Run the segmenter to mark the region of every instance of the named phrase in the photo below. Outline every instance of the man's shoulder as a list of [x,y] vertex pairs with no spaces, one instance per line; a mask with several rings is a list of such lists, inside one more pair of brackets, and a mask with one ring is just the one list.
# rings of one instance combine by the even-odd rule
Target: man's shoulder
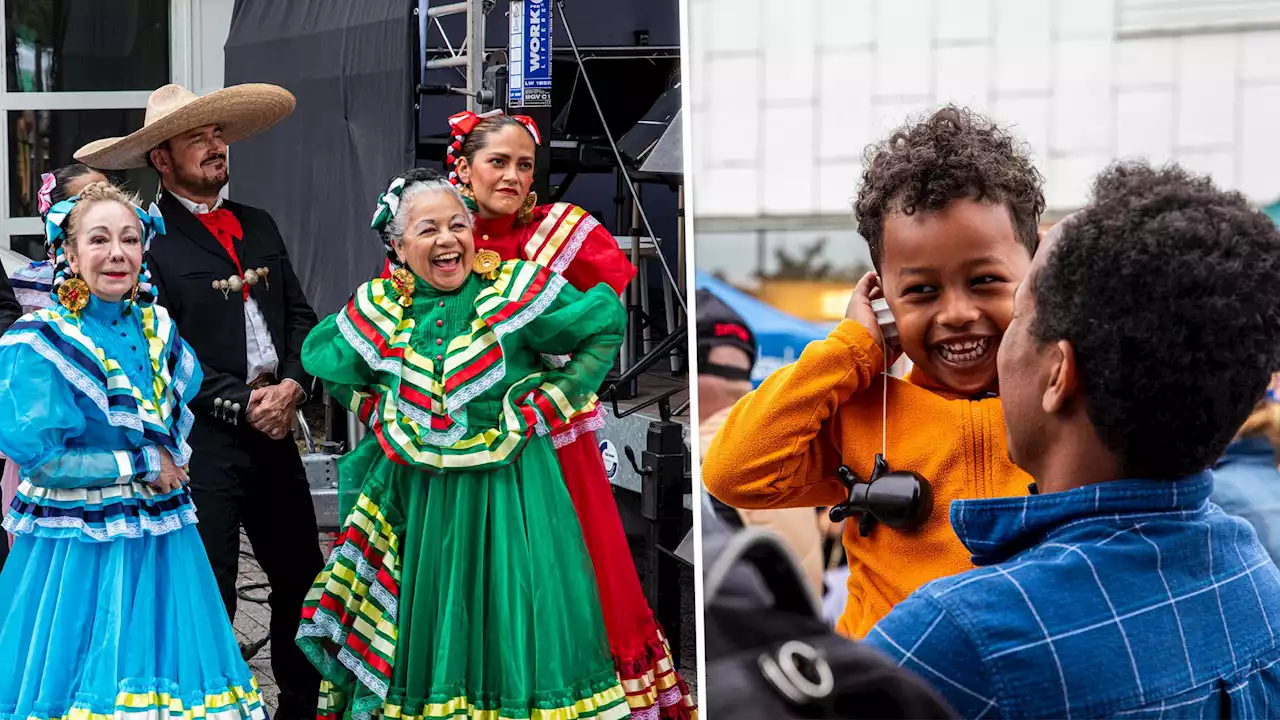
[[271,214],[265,209],[239,202],[229,199],[225,199],[222,206],[231,212],[242,222],[248,219],[261,220],[272,220]]

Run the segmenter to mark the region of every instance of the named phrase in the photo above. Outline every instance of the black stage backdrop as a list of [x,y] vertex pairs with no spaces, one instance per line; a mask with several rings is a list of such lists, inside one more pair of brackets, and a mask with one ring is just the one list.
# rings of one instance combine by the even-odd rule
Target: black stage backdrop
[[412,167],[414,160],[414,64],[419,56],[413,44],[415,22],[410,1],[402,0],[236,0],[229,36],[225,46],[225,86],[256,81],[277,84],[291,91],[297,98],[295,113],[265,133],[236,144],[230,151],[230,195],[234,200],[269,210],[279,226],[308,299],[321,317],[339,309],[357,285],[380,273],[385,256],[380,242],[369,226],[376,198],[392,176]]

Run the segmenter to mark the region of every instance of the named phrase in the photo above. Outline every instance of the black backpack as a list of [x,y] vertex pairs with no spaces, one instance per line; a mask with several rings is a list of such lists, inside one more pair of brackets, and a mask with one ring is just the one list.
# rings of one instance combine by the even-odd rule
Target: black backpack
[[[928,684],[870,648],[836,635],[823,621],[818,608],[786,546],[774,534],[752,528],[731,533],[713,517],[704,523],[704,627],[706,646],[705,698],[708,718],[826,719],[955,718],[959,717]],[[708,525],[719,526],[714,530],[708,535]]]

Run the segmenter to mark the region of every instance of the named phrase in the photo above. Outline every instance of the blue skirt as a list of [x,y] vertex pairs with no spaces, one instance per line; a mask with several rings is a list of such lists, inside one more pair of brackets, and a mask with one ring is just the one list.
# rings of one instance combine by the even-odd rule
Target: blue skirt
[[18,536],[0,575],[0,711],[0,720],[74,717],[79,720],[203,717],[218,720],[267,717],[255,680],[241,655],[196,526],[186,525],[163,534],[117,537],[102,543],[79,537]]

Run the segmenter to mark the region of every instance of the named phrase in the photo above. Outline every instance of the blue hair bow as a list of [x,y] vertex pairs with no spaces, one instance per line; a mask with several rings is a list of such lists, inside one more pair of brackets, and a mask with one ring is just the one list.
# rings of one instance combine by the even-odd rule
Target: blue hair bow
[[[72,209],[81,198],[77,195],[55,203],[49,210],[45,217],[45,227],[46,247],[51,250],[61,240],[66,236],[63,226]],[[144,252],[148,250],[151,240],[157,235],[165,234],[165,224],[163,216],[156,203],[152,202],[147,212],[137,205],[132,206],[144,230]]]

